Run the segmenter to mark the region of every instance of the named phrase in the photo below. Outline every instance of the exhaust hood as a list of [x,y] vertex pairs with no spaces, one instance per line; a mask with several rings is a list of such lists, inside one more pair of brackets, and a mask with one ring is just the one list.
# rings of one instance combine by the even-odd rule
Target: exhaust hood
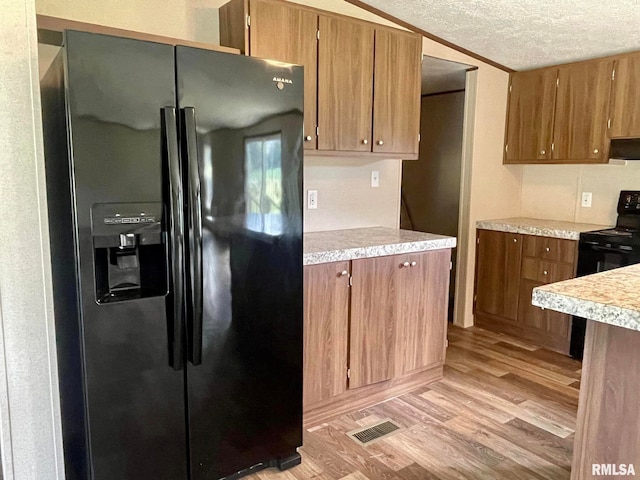
[[610,159],[623,160],[640,160],[640,138],[635,138],[631,139],[611,139],[610,153],[609,155]]

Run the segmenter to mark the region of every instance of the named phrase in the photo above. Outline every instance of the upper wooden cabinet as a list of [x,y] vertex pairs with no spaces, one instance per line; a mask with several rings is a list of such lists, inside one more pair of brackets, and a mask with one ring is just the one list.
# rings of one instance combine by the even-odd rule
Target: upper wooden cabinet
[[421,78],[422,38],[414,34],[383,28],[376,28],[375,37],[375,62],[373,112],[373,153],[406,153],[416,157],[419,147],[420,107]]
[[613,62],[610,58],[514,73],[511,76],[505,145],[504,163],[592,163],[607,162],[609,142],[606,133]]
[[640,137],[640,52],[619,58],[616,60],[612,77],[612,87],[610,113],[610,123],[609,138],[635,138]]
[[231,0],[220,8],[220,39],[222,45],[234,47],[249,55],[299,64],[305,66],[305,109],[304,146],[307,154],[373,156],[381,158],[415,159],[418,154],[421,61],[422,37],[416,34],[280,0]]
[[605,144],[606,128],[613,61],[600,61],[581,63],[560,67],[558,71],[558,91],[556,97],[553,160],[575,161],[581,163],[607,161],[608,148]]
[[552,151],[554,110],[556,95],[557,69],[543,69],[516,73],[512,74],[510,86],[505,153],[505,163],[521,163],[547,161],[551,158]]
[[321,15],[320,20],[320,32],[318,77],[318,120],[319,128],[318,149],[333,151],[354,151],[371,152],[374,48],[374,28],[369,24],[342,17]]
[[[252,0],[247,3],[242,0],[234,0],[220,7],[220,36],[222,45],[234,45],[244,53],[257,57],[273,59],[304,66],[305,70],[304,101],[304,150],[315,150],[317,146],[317,78],[318,52],[317,44],[318,14],[308,9],[292,7],[288,4],[280,1],[264,0]],[[252,20],[249,28],[247,19],[249,15]]]

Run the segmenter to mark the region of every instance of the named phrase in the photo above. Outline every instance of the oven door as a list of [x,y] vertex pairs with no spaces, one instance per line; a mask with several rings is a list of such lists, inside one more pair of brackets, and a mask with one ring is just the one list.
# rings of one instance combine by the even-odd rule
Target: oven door
[[[585,242],[581,241],[579,244],[579,252],[577,270],[577,276],[583,276],[630,265],[640,263],[640,249],[634,249],[630,246],[624,245],[597,244],[594,242]],[[586,319],[574,316],[572,320],[572,326],[570,350],[570,354],[573,358],[582,359],[584,346],[584,340],[586,328]]]

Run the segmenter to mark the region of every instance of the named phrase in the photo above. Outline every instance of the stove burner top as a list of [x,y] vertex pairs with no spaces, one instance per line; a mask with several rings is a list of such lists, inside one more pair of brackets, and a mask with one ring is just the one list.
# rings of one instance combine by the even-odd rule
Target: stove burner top
[[637,230],[623,229],[614,228],[610,229],[602,230],[597,231],[589,232],[588,233],[599,235],[617,236],[624,237],[631,237],[638,232]]

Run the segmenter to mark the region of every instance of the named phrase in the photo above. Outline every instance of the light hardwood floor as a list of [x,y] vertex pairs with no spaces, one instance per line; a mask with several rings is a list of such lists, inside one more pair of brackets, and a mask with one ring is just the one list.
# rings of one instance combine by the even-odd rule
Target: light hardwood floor
[[[547,479],[552,480],[569,479],[580,378],[580,362],[536,347],[508,336],[474,328],[465,330],[449,326],[445,379],[375,406],[343,416],[327,424],[319,425],[305,431],[301,465],[284,472],[273,469],[264,470],[246,478],[254,480],[385,480],[389,479],[412,480],[484,479],[491,480]],[[359,446],[344,433],[389,417],[403,426],[403,430],[367,447]]]

